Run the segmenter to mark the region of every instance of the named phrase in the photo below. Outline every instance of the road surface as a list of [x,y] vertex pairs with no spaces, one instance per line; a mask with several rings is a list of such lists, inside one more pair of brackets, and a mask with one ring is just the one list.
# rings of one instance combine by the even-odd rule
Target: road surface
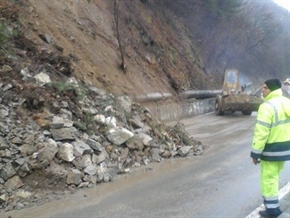
[[[216,116],[212,114],[205,115],[182,120],[187,130],[193,137],[209,147],[203,155],[169,160],[141,168],[130,175],[125,175],[111,183],[101,184],[91,189],[82,190],[64,199],[39,206],[1,214],[1,218],[12,216],[12,218],[43,218],[77,218],[81,217],[96,218],[123,218],[127,217],[146,218],[185,218],[189,217],[194,218],[244,218],[261,205],[262,201],[259,184],[259,166],[253,164],[250,157],[251,141],[256,115],[246,116],[237,113],[223,116]],[[288,164],[282,173],[281,186],[290,181],[290,169]]]

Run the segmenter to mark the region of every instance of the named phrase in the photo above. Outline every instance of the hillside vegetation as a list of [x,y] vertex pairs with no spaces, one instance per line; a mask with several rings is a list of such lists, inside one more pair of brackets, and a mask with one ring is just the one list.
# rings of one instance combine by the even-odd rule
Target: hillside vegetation
[[289,74],[289,11],[278,6],[269,0],[257,1],[242,0],[226,1],[212,0],[208,1],[188,0],[175,1],[171,0],[168,6],[177,16],[182,17],[185,24],[190,31],[191,35],[191,39],[202,58],[204,65],[203,70],[208,75],[214,74],[218,72],[223,72],[224,68],[233,67],[238,69],[251,80],[262,82],[269,77],[276,77],[284,80]]

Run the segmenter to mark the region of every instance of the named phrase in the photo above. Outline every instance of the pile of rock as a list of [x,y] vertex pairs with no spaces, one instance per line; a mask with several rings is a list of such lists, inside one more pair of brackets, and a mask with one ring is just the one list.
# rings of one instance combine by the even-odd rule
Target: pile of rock
[[[30,78],[24,73],[21,81],[0,82],[1,101],[0,108],[0,210],[9,210],[20,209],[51,200],[77,188],[92,187],[98,183],[112,181],[117,174],[130,172],[130,168],[146,165],[153,161],[160,161],[164,158],[183,157],[189,155],[200,155],[203,151],[203,145],[189,137],[182,126],[170,127],[155,120],[151,116],[149,111],[125,96],[116,97],[94,87],[83,87],[73,78],[66,79],[70,86],[69,93],[85,93],[81,99],[74,99],[61,95],[69,92],[56,92],[56,89],[48,85],[52,83],[48,74],[42,72],[42,76],[36,75]],[[53,193],[56,197],[48,197],[47,193]],[[10,70],[9,65],[1,70]]]

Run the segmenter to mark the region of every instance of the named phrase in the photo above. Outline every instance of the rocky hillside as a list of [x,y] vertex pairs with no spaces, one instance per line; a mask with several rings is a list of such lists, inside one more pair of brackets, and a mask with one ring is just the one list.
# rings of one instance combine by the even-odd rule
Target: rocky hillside
[[[1,15],[0,86],[0,212],[23,208],[57,199],[80,188],[93,187],[99,183],[112,181],[117,175],[129,172],[141,166],[146,166],[154,161],[159,162],[166,158],[173,158],[202,154],[205,146],[188,136],[182,125],[170,127],[154,119],[146,107],[133,101],[129,96],[146,92],[164,92],[183,89],[179,84],[186,84],[187,76],[181,77],[169,74],[172,70],[171,61],[186,71],[184,63],[191,60],[174,50],[169,44],[177,46],[180,40],[187,42],[186,38],[180,39],[173,32],[171,24],[165,21],[163,16],[154,14],[148,7],[146,1],[137,1],[129,5],[120,5],[123,26],[121,34],[125,44],[126,70],[119,68],[120,64],[119,46],[117,42],[114,24],[113,1],[76,1],[62,0],[40,1],[36,0],[20,1],[3,0],[0,4]],[[175,59],[171,54],[179,55],[182,59]]]

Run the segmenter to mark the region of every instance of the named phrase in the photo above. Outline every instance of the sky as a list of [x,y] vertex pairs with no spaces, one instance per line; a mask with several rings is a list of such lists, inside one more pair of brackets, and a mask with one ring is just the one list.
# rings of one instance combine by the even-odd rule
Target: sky
[[281,6],[285,8],[289,11],[290,11],[290,0],[273,0],[274,2]]

